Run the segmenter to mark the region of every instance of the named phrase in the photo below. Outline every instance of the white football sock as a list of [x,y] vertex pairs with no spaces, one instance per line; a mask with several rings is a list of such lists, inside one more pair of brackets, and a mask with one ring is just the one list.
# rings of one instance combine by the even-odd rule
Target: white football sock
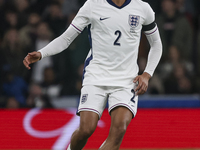
[[70,145],[70,143],[67,149],[67,150],[71,150]]
[[99,149],[105,144],[106,140],[105,140],[99,148]]

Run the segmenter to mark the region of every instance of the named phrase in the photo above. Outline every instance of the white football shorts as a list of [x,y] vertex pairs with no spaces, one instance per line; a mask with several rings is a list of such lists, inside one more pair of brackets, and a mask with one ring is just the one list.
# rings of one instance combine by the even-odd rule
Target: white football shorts
[[138,100],[138,96],[136,96],[134,91],[133,88],[135,87],[125,88],[123,87],[101,86],[86,85],[82,87],[81,92],[80,100],[79,105],[77,112],[77,115],[80,115],[80,112],[83,111],[91,111],[97,113],[99,116],[99,120],[106,106],[108,100],[108,109],[109,113],[115,108],[119,106],[123,106],[127,108],[133,113],[133,117],[136,115],[137,111]]

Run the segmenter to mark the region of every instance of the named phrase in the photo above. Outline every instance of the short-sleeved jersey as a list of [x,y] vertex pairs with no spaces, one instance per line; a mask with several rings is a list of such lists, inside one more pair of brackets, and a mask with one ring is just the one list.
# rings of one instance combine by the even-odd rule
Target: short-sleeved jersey
[[74,19],[71,24],[76,30],[80,32],[87,26],[89,31],[89,38],[91,46],[91,49],[86,59],[83,77],[83,85],[90,85],[113,86],[120,86],[125,87],[133,85],[133,80],[138,74],[138,64],[137,66],[138,51],[141,35],[142,26],[151,24],[155,20],[153,11],[148,3],[143,2],[140,0],[127,0],[120,8],[111,1],[113,0],[88,0],[79,11],[77,15]]

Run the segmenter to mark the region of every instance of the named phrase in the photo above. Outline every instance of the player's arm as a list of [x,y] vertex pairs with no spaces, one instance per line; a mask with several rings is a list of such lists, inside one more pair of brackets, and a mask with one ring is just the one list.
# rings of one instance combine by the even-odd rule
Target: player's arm
[[137,82],[138,80],[138,85],[136,89],[135,90],[137,93],[137,95],[140,95],[145,93],[148,87],[148,82],[149,80],[152,76],[160,60],[162,53],[162,45],[158,29],[156,25],[155,26],[152,30],[150,30],[145,32],[146,36],[151,47],[148,55],[148,59],[146,67],[143,74],[135,78],[134,82]]
[[162,44],[157,25],[155,25],[155,27],[151,30],[145,32],[147,38],[151,48],[150,49],[148,56],[148,59],[146,67],[144,72],[145,72],[152,76],[161,58],[162,52]]
[[67,48],[71,43],[79,34],[79,32],[71,26],[69,26],[69,28],[61,35],[48,44],[48,45],[36,52],[29,53],[24,59],[23,62],[25,66],[27,69],[31,69],[29,65],[32,63],[34,63],[45,57],[57,54],[61,52]]
[[68,48],[69,46],[73,41],[84,29],[89,23],[90,25],[90,13],[91,15],[90,7],[90,3],[88,0],[79,11],[75,18],[74,19],[71,24],[65,32],[61,35],[48,44],[48,45],[36,52],[29,53],[24,59],[23,62],[25,66],[27,69],[31,69],[29,65],[38,61],[43,58],[53,55],[57,54]]
[[148,55],[148,59],[146,67],[143,74],[138,76],[134,79],[134,82],[138,82],[138,85],[135,90],[138,96],[139,95],[144,94],[147,90],[148,86],[148,82],[149,80],[152,76],[160,60],[162,53],[162,44],[158,28],[155,22],[154,13],[150,7],[149,10],[147,17],[147,20],[143,26],[143,30],[146,36],[151,47]]

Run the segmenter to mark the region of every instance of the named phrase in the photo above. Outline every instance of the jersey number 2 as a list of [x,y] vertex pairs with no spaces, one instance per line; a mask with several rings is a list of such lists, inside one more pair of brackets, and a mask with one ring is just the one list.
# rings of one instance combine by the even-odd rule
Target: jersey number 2
[[116,32],[115,30],[115,35],[118,35],[117,39],[114,41],[114,45],[119,46],[120,46],[120,43],[118,42],[121,36],[121,31],[117,30]]

